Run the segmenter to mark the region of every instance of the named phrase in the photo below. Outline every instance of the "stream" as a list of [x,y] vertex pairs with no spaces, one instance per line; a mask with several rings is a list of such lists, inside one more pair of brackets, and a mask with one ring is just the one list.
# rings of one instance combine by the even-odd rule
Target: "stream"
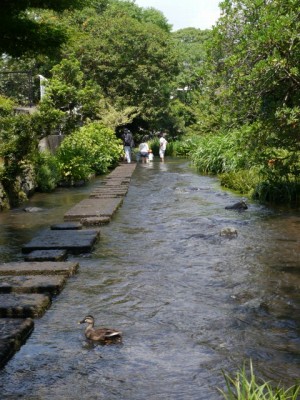
[[[256,376],[288,387],[299,381],[300,373],[300,211],[266,207],[252,202],[244,213],[224,208],[241,199],[234,194],[223,190],[216,178],[199,175],[184,159],[167,159],[165,163],[139,164],[134,172],[128,193],[122,206],[108,225],[101,227],[101,238],[92,253],[68,257],[70,261],[77,261],[81,264],[78,273],[69,279],[63,292],[54,299],[51,307],[42,318],[35,320],[35,329],[28,340],[0,372],[0,399],[57,400],[63,399],[154,400],[218,400],[223,398],[218,389],[226,389],[222,371],[235,374],[251,358]],[[21,247],[46,227],[63,221],[63,214],[82,199],[86,198],[101,178],[97,178],[83,188],[59,189],[49,194],[37,194],[25,205],[44,208],[41,213],[25,213],[22,208],[0,213],[0,262],[22,261]],[[97,325],[117,328],[123,332],[123,343],[115,345],[90,345],[84,338],[84,325],[77,325],[88,314],[94,315]],[[234,227],[239,234],[232,238],[220,236],[220,230],[227,227]]]

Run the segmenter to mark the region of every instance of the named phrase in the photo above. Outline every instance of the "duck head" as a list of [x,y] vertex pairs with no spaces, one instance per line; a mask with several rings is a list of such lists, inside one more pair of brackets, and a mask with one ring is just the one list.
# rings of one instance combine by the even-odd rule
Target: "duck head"
[[87,315],[83,320],[78,323],[81,324],[86,323],[93,326],[94,326],[94,317],[90,315]]

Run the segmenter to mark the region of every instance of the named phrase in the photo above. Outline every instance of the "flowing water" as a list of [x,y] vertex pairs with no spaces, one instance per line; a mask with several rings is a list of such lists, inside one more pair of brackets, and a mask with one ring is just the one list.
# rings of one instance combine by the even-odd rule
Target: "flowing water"
[[[35,320],[35,330],[26,343],[0,373],[0,399],[47,399],[172,400],[214,400],[223,398],[217,389],[225,387],[222,371],[235,372],[247,361],[252,359],[255,371],[259,377],[291,386],[300,376],[300,270],[299,247],[300,211],[277,210],[251,203],[247,211],[240,213],[223,208],[239,200],[234,194],[223,191],[215,178],[201,176],[191,169],[186,161],[169,159],[166,163],[138,165],[123,205],[110,224],[101,228],[101,239],[91,254],[68,258],[80,261],[80,269],[77,275],[69,279],[66,287],[42,318]],[[29,214],[17,209],[0,215],[0,261],[22,260],[21,247],[46,226],[62,221],[64,212],[88,195],[97,181],[82,189],[59,190],[52,194],[34,196],[29,205],[44,207],[43,213]],[[112,346],[90,346],[83,337],[84,326],[76,323],[87,314],[92,314],[99,325],[114,327],[123,331],[123,343]],[[222,237],[219,233],[225,227],[235,227],[239,236],[232,238]]]

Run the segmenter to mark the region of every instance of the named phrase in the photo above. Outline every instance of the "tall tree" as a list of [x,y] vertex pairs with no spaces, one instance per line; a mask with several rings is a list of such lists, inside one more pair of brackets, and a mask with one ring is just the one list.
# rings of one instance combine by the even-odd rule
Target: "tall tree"
[[19,56],[28,51],[32,51],[41,54],[48,54],[51,50],[55,50],[59,46],[66,40],[66,32],[56,23],[52,23],[43,19],[36,11],[40,9],[50,9],[54,11],[60,12],[66,9],[70,9],[81,6],[85,3],[86,5],[89,0],[1,0],[0,5],[0,53],[6,53],[15,56]]
[[[160,27],[156,19],[149,21],[148,17],[144,20],[139,8],[131,2],[112,1],[110,6],[100,13],[90,10],[66,16],[68,25],[74,25],[74,33],[71,41],[64,51],[64,57],[74,57],[80,61],[82,69],[87,79],[92,79],[102,88],[104,95],[108,98],[110,103],[118,109],[129,106],[138,107],[145,119],[155,119],[160,111],[167,106],[170,96],[170,82],[177,73],[177,56],[173,46],[171,35],[167,30]],[[84,14],[86,19],[81,19]]]
[[300,98],[299,94],[300,84],[300,41],[299,37],[300,21],[300,0],[273,1],[259,0],[225,0],[221,5],[223,12],[223,16],[219,21],[212,46],[212,53],[215,58],[210,60],[215,67],[214,71],[220,80],[220,87],[219,94],[224,94],[231,113],[236,116],[238,124],[260,119],[269,124],[283,142],[287,138],[293,146],[300,138],[300,131],[298,127],[300,120]]

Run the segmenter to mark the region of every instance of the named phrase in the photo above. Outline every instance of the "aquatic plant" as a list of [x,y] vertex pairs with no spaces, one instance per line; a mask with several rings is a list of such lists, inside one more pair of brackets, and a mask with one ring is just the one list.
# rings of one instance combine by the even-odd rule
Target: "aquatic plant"
[[232,376],[227,373],[223,373],[226,383],[226,391],[220,390],[226,400],[297,400],[300,393],[300,385],[295,385],[287,389],[279,386],[273,387],[269,382],[261,381],[255,376],[252,363],[250,360],[250,374],[247,374],[245,364],[243,367],[235,376]]

